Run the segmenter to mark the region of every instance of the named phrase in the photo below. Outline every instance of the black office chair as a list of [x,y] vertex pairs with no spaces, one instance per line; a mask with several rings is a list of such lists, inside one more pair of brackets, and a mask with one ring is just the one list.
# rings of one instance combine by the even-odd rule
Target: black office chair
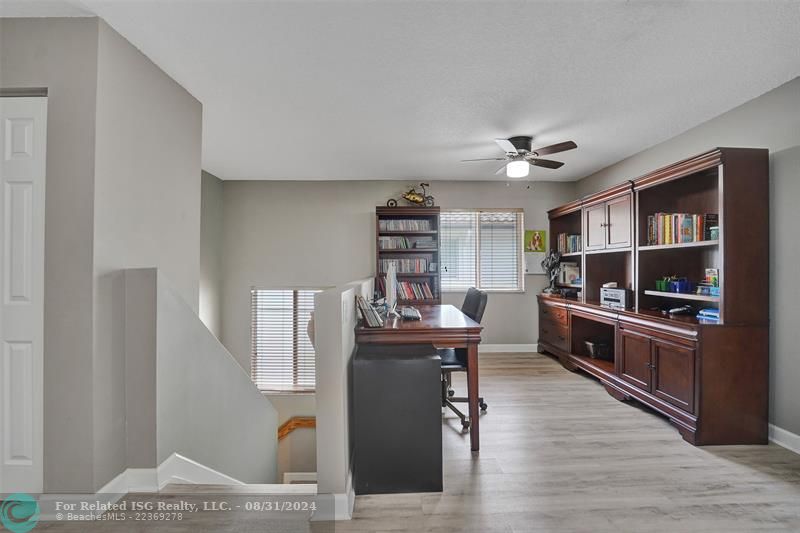
[[[454,404],[454,402],[469,402],[467,397],[455,397],[452,388],[452,372],[468,372],[467,361],[467,350],[463,348],[445,348],[437,350],[441,359],[442,377],[442,406],[451,409],[461,420],[463,429],[467,430],[470,426],[469,417],[461,412]],[[461,308],[462,312],[479,324],[482,320],[489,294],[475,288],[469,288]],[[479,402],[480,409],[485,412],[488,406],[481,396]]]

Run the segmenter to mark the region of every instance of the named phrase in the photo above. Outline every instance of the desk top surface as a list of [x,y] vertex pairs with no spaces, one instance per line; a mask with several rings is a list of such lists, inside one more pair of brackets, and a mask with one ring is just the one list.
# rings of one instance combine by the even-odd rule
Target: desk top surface
[[374,328],[367,328],[360,324],[356,327],[356,332],[374,332],[436,330],[473,330],[480,331],[482,326],[467,316],[453,305],[418,305],[414,307],[421,313],[421,320],[405,320],[395,317],[384,319],[384,327]]

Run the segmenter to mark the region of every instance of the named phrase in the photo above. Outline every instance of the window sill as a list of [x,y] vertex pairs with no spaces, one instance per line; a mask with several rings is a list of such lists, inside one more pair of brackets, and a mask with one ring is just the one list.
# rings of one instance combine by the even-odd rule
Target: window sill
[[260,390],[259,392],[264,396],[268,397],[273,396],[306,396],[304,395],[312,396],[317,393],[314,391],[266,391]]
[[[528,291],[524,290],[510,290],[488,289],[481,289],[485,292],[492,294],[524,294]],[[460,290],[442,290],[441,293],[444,294],[462,294],[466,293],[468,289],[462,289]]]

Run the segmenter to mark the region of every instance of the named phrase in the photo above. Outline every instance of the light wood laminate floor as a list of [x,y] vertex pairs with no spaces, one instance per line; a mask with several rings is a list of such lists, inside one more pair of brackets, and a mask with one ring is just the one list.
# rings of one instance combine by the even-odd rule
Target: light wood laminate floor
[[[481,419],[481,452],[470,453],[468,435],[461,432],[457,417],[447,412],[443,429],[445,481],[443,493],[357,496],[353,521],[312,525],[310,531],[349,532],[407,531],[412,532],[505,532],[580,531],[593,532],[800,531],[800,456],[777,446],[694,447],[685,442],[666,420],[634,404],[623,404],[611,398],[597,381],[581,373],[567,372],[554,359],[538,354],[490,354],[481,357],[481,392],[490,408]],[[98,525],[74,531],[299,531],[296,524],[281,530],[255,515],[222,516],[218,513],[197,513],[181,523],[141,525]],[[464,377],[456,377],[456,387],[464,391]],[[42,524],[48,530],[61,530],[62,525]]]

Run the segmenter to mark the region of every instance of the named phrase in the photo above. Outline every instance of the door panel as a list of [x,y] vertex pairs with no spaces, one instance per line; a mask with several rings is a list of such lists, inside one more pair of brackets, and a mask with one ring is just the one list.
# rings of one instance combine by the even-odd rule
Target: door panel
[[44,227],[46,124],[47,98],[0,98],[0,492],[42,492],[43,302],[44,280]]
[[607,219],[608,220],[607,233],[608,238],[607,243],[607,248],[619,248],[631,246],[631,230],[632,226],[631,221],[632,216],[631,209],[631,196],[627,195],[623,197],[609,201],[606,205]]
[[585,232],[585,250],[591,250],[601,249],[605,248],[606,239],[605,234],[606,225],[605,210],[605,204],[599,204],[597,205],[585,208],[584,214],[584,218],[586,222]]
[[650,337],[626,330],[620,330],[619,339],[619,374],[621,378],[644,390],[650,391],[652,379],[651,358],[651,341]]
[[653,354],[654,376],[653,391],[656,396],[686,411],[693,412],[694,408],[694,390],[695,350],[687,347],[658,339],[653,339]]

